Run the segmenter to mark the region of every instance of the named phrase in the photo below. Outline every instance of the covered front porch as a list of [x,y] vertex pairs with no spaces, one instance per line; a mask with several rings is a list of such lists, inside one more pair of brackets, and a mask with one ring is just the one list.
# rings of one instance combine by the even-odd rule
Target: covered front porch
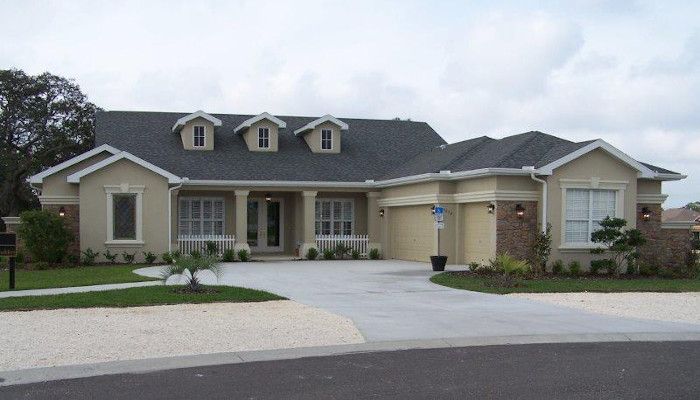
[[316,248],[321,252],[326,249],[333,249],[340,242],[365,255],[373,248],[382,249],[379,240],[379,209],[377,202],[380,193],[345,189],[315,190],[301,190],[297,188],[264,187],[258,188],[223,187],[192,187],[184,186],[172,192],[171,249],[187,253],[206,250],[207,242],[214,242],[220,255],[230,248],[236,252],[244,249],[257,258],[282,257],[304,257],[310,248]]

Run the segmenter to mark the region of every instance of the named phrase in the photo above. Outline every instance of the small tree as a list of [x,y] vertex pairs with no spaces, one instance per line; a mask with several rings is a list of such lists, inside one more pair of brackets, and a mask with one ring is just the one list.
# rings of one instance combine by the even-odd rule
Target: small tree
[[551,246],[552,242],[551,233],[551,224],[547,224],[546,228],[544,232],[540,231],[536,234],[535,240],[533,246],[533,257],[532,262],[533,268],[533,272],[538,273],[544,273],[551,253]]
[[190,292],[196,293],[204,290],[200,281],[199,272],[208,270],[212,272],[218,279],[220,275],[219,263],[216,257],[207,255],[199,257],[187,256],[179,257],[175,260],[174,264],[165,266],[160,272],[165,281],[172,275],[182,274],[186,281],[185,285]]
[[625,219],[607,217],[600,222],[600,228],[592,233],[591,238],[592,242],[602,245],[602,247],[591,249],[591,253],[596,254],[602,254],[607,251],[610,255],[609,259],[609,273],[618,274],[625,261],[637,258],[637,248],[647,242],[639,229],[624,229],[628,223]]
[[34,210],[21,213],[20,220],[20,225],[18,231],[20,238],[24,241],[24,245],[34,261],[39,262],[46,262],[50,264],[59,263],[63,261],[67,254],[68,245],[73,241],[73,233],[67,229],[62,218],[56,214],[45,210]]

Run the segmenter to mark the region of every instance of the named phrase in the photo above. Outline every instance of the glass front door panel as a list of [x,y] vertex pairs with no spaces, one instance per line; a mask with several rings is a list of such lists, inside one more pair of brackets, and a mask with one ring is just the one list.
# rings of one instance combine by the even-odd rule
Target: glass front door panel
[[257,200],[249,200],[247,204],[247,242],[249,246],[254,247],[258,247],[258,215],[259,209]]
[[267,203],[267,246],[274,247],[280,246],[280,202],[276,201],[272,201]]

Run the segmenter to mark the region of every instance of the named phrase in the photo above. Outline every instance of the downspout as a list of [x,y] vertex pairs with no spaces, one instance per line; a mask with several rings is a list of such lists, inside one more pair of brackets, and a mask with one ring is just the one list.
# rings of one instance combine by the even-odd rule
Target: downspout
[[168,253],[172,252],[172,191],[179,189],[183,186],[183,183],[189,181],[188,177],[183,177],[181,180],[179,185],[169,188],[168,193]]
[[535,171],[534,167],[527,167],[530,171],[530,175],[531,179],[542,184],[542,225],[541,223],[542,232],[545,233],[547,232],[547,181],[543,179],[537,178],[535,175]]

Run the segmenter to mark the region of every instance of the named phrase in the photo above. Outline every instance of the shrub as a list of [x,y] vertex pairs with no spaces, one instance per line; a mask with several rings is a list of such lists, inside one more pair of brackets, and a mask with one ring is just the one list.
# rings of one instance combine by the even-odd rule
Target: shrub
[[223,253],[222,260],[222,261],[227,262],[234,262],[235,260],[235,253],[233,249],[228,249]]
[[607,250],[611,257],[606,259],[605,268],[610,274],[619,274],[620,269],[624,261],[628,261],[632,257],[636,257],[637,248],[645,243],[646,240],[638,229],[632,229],[624,230],[627,224],[626,220],[619,218],[614,218],[606,217],[600,223],[600,229],[594,231],[591,235],[592,242],[603,245],[590,251],[594,254],[602,254]]
[[161,257],[164,263],[167,264],[172,264],[173,262],[173,258],[171,254],[172,253],[166,252],[164,253],[162,253]]
[[202,256],[200,251],[196,250],[192,250],[189,255],[192,257],[196,258],[200,258]]
[[539,273],[545,272],[545,269],[551,253],[551,246],[552,242],[551,233],[551,224],[547,224],[545,231],[538,231],[536,235],[532,250],[533,254],[532,265],[534,272]]
[[206,251],[207,255],[212,256],[217,254],[218,252],[218,247],[216,243],[212,241],[207,241],[205,245],[206,247]]
[[351,250],[350,247],[342,243],[338,243],[335,248],[335,254],[338,258],[342,260],[347,253]]
[[130,264],[134,262],[135,257],[135,253],[131,253],[123,252],[122,255],[123,259],[125,263]]
[[559,275],[563,273],[564,265],[563,261],[559,259],[555,261],[552,266],[552,273],[556,275]]
[[335,254],[334,250],[328,249],[327,249],[323,251],[323,258],[326,260],[332,260],[335,258]]
[[249,261],[250,257],[250,256],[249,252],[245,249],[240,249],[237,254],[239,259],[241,262],[245,262]]
[[590,264],[590,270],[591,274],[599,274],[603,269],[609,273],[616,270],[616,267],[613,260],[609,259],[600,259],[598,260],[592,260]]
[[372,260],[376,260],[380,259],[380,254],[379,249],[375,248],[372,248],[369,252],[369,258]]
[[690,250],[686,255],[684,264],[679,269],[678,273],[681,277],[690,278],[697,278],[700,274],[700,266],[698,257],[698,253],[694,250]]
[[72,242],[74,238],[72,233],[66,227],[62,218],[56,214],[46,210],[34,210],[21,213],[18,231],[19,236],[23,241],[24,246],[31,256],[33,261],[37,262],[60,263],[66,257],[68,245]]
[[23,250],[21,249],[20,249],[16,251],[15,260],[17,266],[24,264],[26,260],[24,259],[26,258]]
[[32,263],[32,268],[30,269],[37,270],[46,270],[51,269],[52,265],[50,263],[41,261],[43,262],[38,262]]
[[80,259],[80,255],[78,254],[71,254],[73,253],[69,254],[66,257],[67,262],[71,265],[79,265],[81,260]]
[[145,252],[143,253],[144,257],[144,261],[145,260],[147,264],[152,264],[156,261],[157,257],[155,254],[149,251],[150,252]]
[[505,275],[523,275],[530,270],[530,266],[527,261],[523,260],[519,260],[512,257],[506,253],[501,253],[503,254],[497,255],[495,259],[491,261],[491,265],[494,270],[501,272]]
[[180,250],[175,250],[177,251],[171,252],[172,259],[175,261],[182,256],[182,254]]
[[319,252],[317,248],[312,247],[310,248],[309,248],[307,252],[306,257],[309,260],[314,260],[318,258]]
[[91,248],[87,248],[86,250],[82,252],[83,258],[83,264],[88,265],[94,265],[97,258],[101,254],[98,252],[94,252]]
[[640,275],[649,277],[658,275],[659,269],[658,265],[643,263],[639,265],[639,273]]
[[477,272],[480,268],[480,264],[476,262],[470,262],[468,265],[469,271],[473,272],[473,273]]
[[360,252],[356,250],[352,250],[351,255],[351,256],[353,260],[357,260],[360,259]]
[[103,254],[107,261],[112,264],[116,263],[116,259],[118,255],[119,254],[113,254],[108,250],[103,253]]
[[162,269],[161,274],[164,280],[173,275],[182,274],[186,269],[190,274],[184,274],[187,280],[186,285],[189,291],[194,292],[200,292],[204,290],[198,278],[197,273],[199,271],[208,270],[213,272],[218,278],[220,274],[219,265],[216,257],[208,256],[196,257],[189,256],[183,257],[179,257],[176,259],[174,264],[167,266]]
[[573,276],[577,276],[580,275],[581,271],[581,263],[575,260],[571,261],[568,265],[568,270],[569,274]]

